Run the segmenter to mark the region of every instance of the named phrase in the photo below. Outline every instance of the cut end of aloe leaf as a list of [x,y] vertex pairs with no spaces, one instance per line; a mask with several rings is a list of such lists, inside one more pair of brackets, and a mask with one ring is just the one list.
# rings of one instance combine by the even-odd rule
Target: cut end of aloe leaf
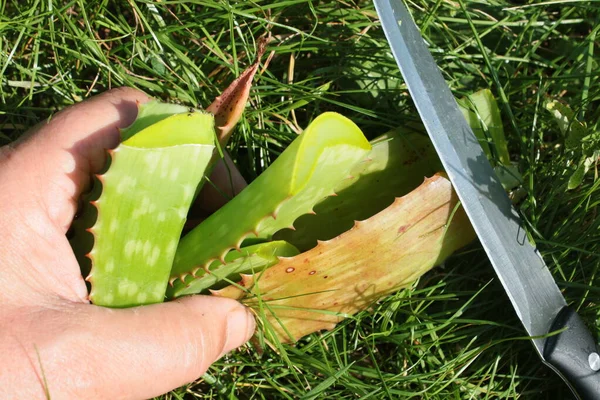
[[350,149],[362,149],[365,153],[371,150],[370,144],[358,126],[349,119],[335,112],[327,112],[318,116],[299,137],[298,159],[293,172],[291,183],[291,191],[295,193],[303,188],[319,166],[318,161],[322,155],[323,149],[335,145],[341,146],[340,150],[329,155],[327,162],[332,164],[337,161],[343,166],[355,157],[352,152],[346,152],[343,147]]
[[189,144],[206,145],[212,145],[215,139],[214,128],[214,118],[211,114],[195,111],[172,115],[165,118],[142,130],[123,142],[122,144],[130,147],[143,148],[158,148]]
[[164,103],[157,100],[152,100],[145,103],[138,103],[138,113],[136,119],[129,127],[121,129],[121,141],[125,141],[137,133],[170,116],[183,113],[190,111],[190,108],[180,105]]

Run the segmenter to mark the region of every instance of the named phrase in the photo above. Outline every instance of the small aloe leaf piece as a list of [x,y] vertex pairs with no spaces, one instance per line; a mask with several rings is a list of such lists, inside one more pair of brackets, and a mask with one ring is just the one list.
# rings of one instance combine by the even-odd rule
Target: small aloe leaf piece
[[589,170],[600,161],[598,148],[600,143],[600,134],[595,133],[582,122],[577,119],[575,114],[568,105],[567,105],[554,100],[546,102],[545,107],[553,116],[565,138],[565,147],[570,157],[568,163],[576,168],[568,179],[567,190],[572,190],[580,186]]
[[438,171],[442,170],[442,166],[430,140],[427,136],[407,127],[400,127],[371,141],[372,149],[364,163],[357,164],[350,173],[351,178],[344,180],[334,188],[337,196],[327,197],[314,207],[315,214],[304,215],[294,222],[294,229],[285,229],[277,233],[274,238],[288,241],[304,252],[315,246],[318,240],[329,240],[352,228],[354,221],[367,219],[391,204],[395,198],[406,194],[420,185],[425,177],[434,175]]
[[492,164],[497,175],[506,190],[512,190],[522,184],[522,177],[516,165],[511,161],[499,107],[492,93],[489,89],[483,89],[458,100],[461,111],[478,139],[481,146]]
[[574,113],[569,106],[554,100],[553,101],[549,101],[545,104],[545,108],[551,113],[559,127],[559,128],[565,137],[565,147],[570,150],[579,148],[584,137],[585,137],[591,133],[585,124],[577,119]]
[[231,251],[225,257],[225,266],[219,261],[214,261],[209,268],[209,272],[196,278],[190,275],[185,278],[185,283],[179,280],[167,289],[167,298],[173,298],[193,294],[201,293],[209,289],[217,289],[225,283],[239,280],[241,274],[255,274],[278,263],[280,257],[290,257],[299,254],[298,249],[284,241],[272,241],[242,248],[240,251]]
[[213,261],[218,259],[222,260],[230,249],[240,247],[247,236],[253,234],[258,238],[269,240],[275,232],[292,225],[299,216],[310,212],[315,204],[325,197],[333,194],[333,188],[346,177],[353,166],[364,160],[371,147],[361,131],[353,122],[339,114],[330,112],[319,115],[288,147],[271,166],[238,195],[184,237],[178,247],[171,275],[171,282],[188,274],[202,273],[199,269],[206,268]]
[[489,89],[484,89],[467,96],[459,100],[460,108],[467,121],[472,128],[481,145],[491,162],[495,160],[504,165],[510,165],[510,158],[499,108],[495,99],[492,93]]
[[468,219],[459,204],[450,182],[445,176],[435,175],[406,196],[398,198],[387,208],[365,221],[357,222],[351,230],[329,241],[321,242],[314,248],[297,256],[283,259],[277,264],[254,278],[254,285],[248,289],[233,285],[216,292],[215,295],[243,299],[244,303],[257,311],[264,310],[262,316],[281,342],[293,342],[308,334],[323,329],[331,329],[346,316],[351,315],[366,308],[382,297],[408,285],[434,266],[442,262],[455,251],[472,241],[475,236]]
[[[194,193],[214,150],[214,120],[211,114],[200,112],[187,112],[168,116],[154,112],[160,108],[152,103],[146,110],[153,110],[150,124],[134,123],[126,132],[127,139],[111,152],[110,168],[98,178],[102,184],[102,194],[93,204],[97,209],[97,220],[90,230],[94,237],[94,245],[88,256],[92,262],[91,271],[87,278],[91,285],[90,299],[94,304],[113,307],[122,307],[163,302],[170,270],[181,231]],[[175,110],[167,106],[167,114]]]

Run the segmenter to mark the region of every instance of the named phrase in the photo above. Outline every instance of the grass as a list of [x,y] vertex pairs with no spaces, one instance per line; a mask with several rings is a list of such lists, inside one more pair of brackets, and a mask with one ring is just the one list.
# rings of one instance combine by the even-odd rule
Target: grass
[[[273,39],[268,49],[269,61],[256,79],[248,109],[232,140],[231,152],[243,174],[251,181],[271,163],[302,127],[323,111],[335,110],[353,119],[370,138],[418,118],[389,51],[372,5],[369,1],[318,1],[296,0],[256,1],[138,1],[74,0],[65,2],[0,0],[0,145],[10,142],[36,123],[63,108],[114,86],[135,86],[156,97],[193,106],[205,106],[255,58],[257,38],[269,31]],[[475,243],[421,278],[411,289],[400,291],[343,323],[332,331],[309,336],[296,345],[260,352],[250,346],[219,361],[201,380],[164,396],[168,399],[193,398],[315,399],[319,398],[518,399],[572,398],[566,386],[538,359],[482,249]],[[499,100],[511,155],[523,174],[526,195],[519,208],[568,302],[576,309],[595,333],[600,329],[600,220],[598,213],[600,194],[597,170],[589,172],[579,189],[565,191],[574,157],[561,146],[563,139],[556,123],[542,105],[552,98],[568,103],[593,133],[600,130],[600,90],[597,36],[600,29],[600,3],[591,1],[413,0],[407,3],[454,93],[459,96],[489,87]]]

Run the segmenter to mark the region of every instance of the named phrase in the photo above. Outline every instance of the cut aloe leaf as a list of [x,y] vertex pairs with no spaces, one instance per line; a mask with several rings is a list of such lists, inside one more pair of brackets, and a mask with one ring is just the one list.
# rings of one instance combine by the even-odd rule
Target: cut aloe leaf
[[253,308],[274,335],[266,339],[293,342],[308,334],[324,329],[331,329],[345,317],[367,308],[380,298],[408,285],[434,266],[439,264],[455,251],[473,240],[475,236],[468,219],[460,206],[449,180],[445,176],[436,175],[405,196],[398,198],[388,207],[365,221],[357,222],[352,229],[333,239],[320,243],[312,249],[294,257],[282,259],[279,263],[251,279],[247,276],[242,285],[231,285],[213,293],[218,296],[242,299],[245,304]]
[[[142,109],[141,116],[144,123],[134,123],[126,132],[127,139],[111,152],[110,168],[98,178],[102,184],[101,196],[92,204],[97,208],[97,219],[90,231],[94,237],[93,247],[87,256],[92,260],[91,271],[87,278],[91,285],[90,299],[94,304],[113,307],[123,307],[160,302],[164,300],[170,270],[188,208],[213,152],[215,139],[213,116],[203,112],[189,112],[167,116],[158,112],[161,108],[151,104],[146,114]],[[171,113],[175,108],[167,105],[165,113]]]
[[291,226],[298,217],[311,211],[314,205],[325,197],[333,193],[333,188],[346,177],[353,166],[364,160],[371,147],[359,128],[350,120],[336,113],[324,113],[314,120],[309,126],[278,158],[270,167],[237,196],[184,237],[178,247],[171,275],[171,281],[184,278],[189,274],[195,275],[204,273],[200,270],[206,268],[215,260],[220,260],[223,264],[225,255],[231,248],[239,248],[246,237],[252,234],[256,237],[267,240],[280,229]]
[[209,272],[197,278],[190,275],[186,277],[185,282],[178,280],[167,291],[167,297],[172,298],[192,294],[201,293],[209,289],[217,289],[224,284],[234,282],[239,280],[242,274],[253,274],[258,273],[278,263],[280,257],[290,257],[299,254],[299,250],[290,244],[283,241],[274,241],[250,246],[243,248],[239,251],[232,251],[227,254],[225,258],[225,266],[219,261],[213,262],[209,268]]
[[354,221],[367,219],[391,204],[396,197],[404,195],[419,186],[426,177],[430,177],[442,169],[441,163],[428,137],[404,127],[394,130],[372,141],[372,150],[365,161],[358,164],[350,171],[351,178],[344,180],[334,188],[337,196],[328,197],[314,207],[315,214],[301,216],[294,224],[294,230],[285,229],[277,233],[274,238],[287,241],[304,251],[316,246],[318,240],[329,240],[352,228]]

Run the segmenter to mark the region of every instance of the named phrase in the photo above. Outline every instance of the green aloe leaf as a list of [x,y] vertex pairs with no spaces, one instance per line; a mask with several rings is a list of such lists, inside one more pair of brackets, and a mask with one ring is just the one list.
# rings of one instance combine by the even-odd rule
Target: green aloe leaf
[[253,274],[258,273],[278,263],[280,257],[290,257],[299,254],[298,249],[284,241],[273,241],[245,247],[238,251],[232,251],[227,254],[225,258],[225,266],[219,261],[214,261],[209,268],[209,273],[204,274],[200,277],[196,278],[190,275],[187,276],[185,282],[179,280],[175,282],[174,286],[170,286],[167,291],[167,297],[172,298],[180,296],[205,292],[209,289],[217,289],[224,284],[239,280],[244,274]]
[[186,112],[173,115],[166,115],[181,108],[166,105],[164,110],[155,102],[140,111],[141,118],[125,131],[126,140],[111,152],[110,166],[104,174],[97,176],[102,185],[100,197],[92,203],[97,210],[97,220],[89,230],[94,236],[93,247],[87,256],[91,259],[91,270],[87,278],[91,285],[90,299],[94,304],[113,307],[123,307],[160,302],[164,300],[170,269],[190,203],[213,153],[215,140],[213,116],[202,112]]
[[171,282],[178,278],[183,280],[188,274],[199,275],[215,260],[220,260],[223,264],[225,255],[231,248],[240,248],[244,239],[251,234],[258,238],[266,240],[270,239],[275,232],[292,225],[299,216],[310,212],[316,203],[333,193],[333,188],[343,179],[347,177],[352,167],[365,158],[371,147],[359,128],[350,120],[336,113],[324,113],[314,120],[306,129],[278,158],[270,167],[237,196],[185,236],[178,247],[171,275]]
[[489,89],[484,89],[467,96],[458,101],[462,112],[472,129],[491,162],[495,164],[498,163],[505,165],[509,165],[511,163],[499,108],[493,95]]
[[559,127],[560,131],[565,135],[565,147],[568,149],[576,149],[581,147],[582,141],[585,137],[591,133],[584,123],[577,119],[574,112],[566,105],[554,100],[553,101],[549,101],[545,104],[545,108],[551,113]]

